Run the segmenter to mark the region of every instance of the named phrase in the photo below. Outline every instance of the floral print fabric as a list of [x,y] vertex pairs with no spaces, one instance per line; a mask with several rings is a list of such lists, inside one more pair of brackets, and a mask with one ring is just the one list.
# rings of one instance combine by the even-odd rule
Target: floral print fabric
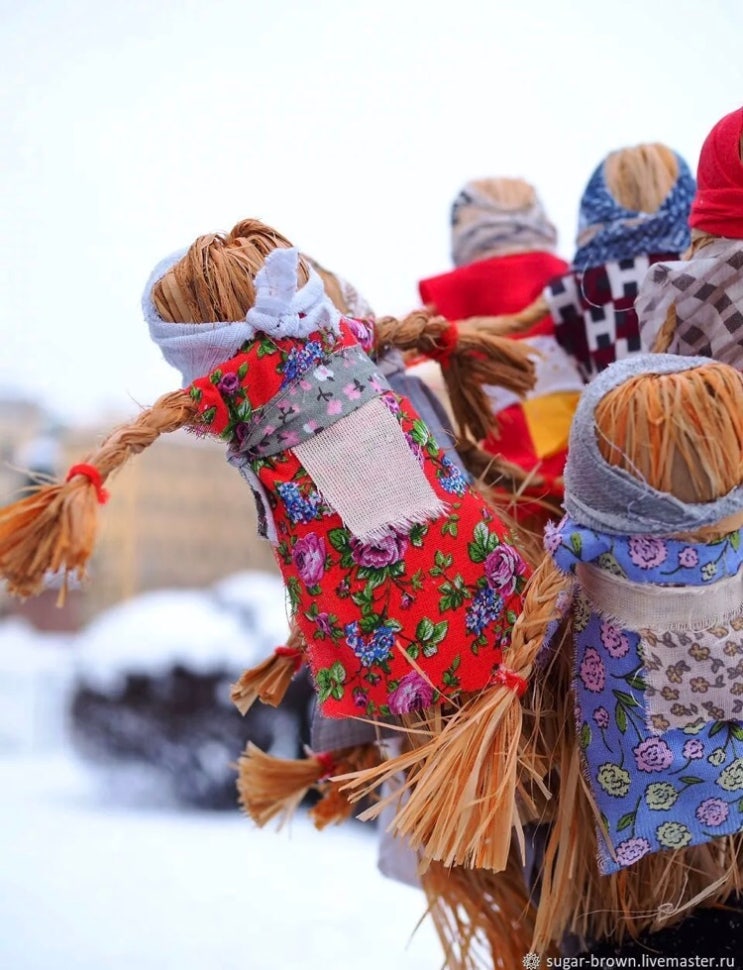
[[648,704],[652,729],[660,734],[672,727],[686,727],[696,724],[701,716],[704,720],[743,720],[743,609],[736,616],[699,630],[642,631],[640,649],[645,662]]
[[[575,648],[573,681],[577,730],[590,786],[610,842],[599,836],[601,872],[609,873],[630,865],[648,853],[703,843],[717,836],[743,831],[743,726],[738,719],[717,720],[714,705],[706,710],[701,680],[696,683],[700,701],[698,716],[685,718],[683,727],[669,726],[657,709],[653,710],[648,681],[648,666],[654,664],[652,644],[643,649],[640,632],[621,628],[610,617],[596,612],[578,583],[571,604]],[[544,544],[560,570],[571,574],[582,561],[635,582],[700,587],[737,574],[743,561],[740,530],[708,545],[646,536],[621,537],[599,533],[580,527],[567,517],[558,525],[547,526]],[[696,659],[692,643],[686,644],[677,676],[686,676],[692,691],[694,678],[706,676],[693,670],[695,661],[708,662],[704,649]],[[731,626],[729,641],[739,650],[741,633]],[[735,697],[737,680],[724,675],[729,692]],[[675,691],[680,684],[672,679],[664,689]]]
[[[460,471],[439,449],[428,429],[405,400],[384,389],[378,397],[395,417],[413,455],[446,511],[428,522],[392,529],[371,544],[355,538],[320,492],[290,447],[275,455],[260,455],[257,450],[243,453],[268,500],[276,532],[275,554],[286,584],[292,612],[306,640],[308,657],[323,714],[330,717],[397,715],[429,706],[442,698],[487,687],[497,670],[520,606],[528,569],[516,550],[507,542],[504,526],[468,486]],[[274,341],[262,335],[214,372],[194,382],[191,390],[206,426],[238,452],[255,430],[265,404],[310,373],[326,367],[338,345],[351,346],[369,334],[356,322],[342,321],[340,338],[312,333],[306,342],[288,338]]]

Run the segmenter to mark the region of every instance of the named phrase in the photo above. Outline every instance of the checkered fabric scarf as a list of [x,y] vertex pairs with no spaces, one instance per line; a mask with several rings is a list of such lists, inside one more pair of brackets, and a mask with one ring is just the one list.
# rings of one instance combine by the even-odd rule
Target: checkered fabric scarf
[[572,265],[580,272],[610,262],[632,258],[641,253],[658,252],[681,252],[687,248],[690,242],[688,219],[690,208],[695,191],[695,180],[683,159],[677,155],[678,179],[658,210],[652,214],[626,209],[618,203],[606,185],[603,162],[593,173],[581,199],[576,251]]
[[[669,258],[669,253],[630,257],[592,268],[580,273],[574,270],[552,281],[544,290],[544,296],[555,324],[555,334],[559,343],[576,361],[583,377],[588,381],[616,360],[635,354],[641,349],[639,326],[634,304],[642,281],[652,263]],[[675,251],[670,257],[675,259],[679,254]]]
[[637,303],[643,345],[650,350],[671,306],[676,312],[676,328],[667,352],[680,355],[709,357],[743,370],[743,241],[720,238],[709,244],[692,259],[658,263],[651,269],[642,285]]

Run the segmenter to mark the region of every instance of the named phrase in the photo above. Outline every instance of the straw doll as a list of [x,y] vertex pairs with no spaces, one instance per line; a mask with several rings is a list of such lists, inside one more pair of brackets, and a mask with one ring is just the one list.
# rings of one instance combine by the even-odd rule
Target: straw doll
[[[49,486],[3,511],[0,521],[0,569],[13,593],[30,596],[41,589],[49,570],[82,575],[95,541],[97,515],[110,474],[163,433],[185,426],[222,438],[228,445],[228,458],[255,492],[262,534],[272,543],[286,583],[291,608],[314,679],[322,712],[328,717],[364,717],[375,720],[408,715],[441,724],[454,697],[481,691],[509,674],[500,665],[529,571],[495,512],[474,493],[406,401],[396,397],[363,347],[370,347],[369,329],[340,315],[325,294],[320,279],[281,235],[263,224],[248,219],[229,234],[200,237],[187,251],[165,259],[152,275],[142,302],[152,337],[183,377],[184,389],[166,395],[132,422],[113,432],[93,455],[71,469],[64,484]],[[491,337],[477,345],[478,366],[490,361],[496,373],[508,374],[513,388],[530,386],[533,370],[527,354]],[[444,320],[437,329],[452,356],[461,351]]]
[[[409,796],[390,829],[420,847],[424,858],[498,869],[507,833],[495,823],[511,810],[523,820],[550,819],[554,824],[546,849],[535,938],[540,949],[571,931],[590,941],[643,932],[679,917],[686,908],[727,898],[739,885],[737,853],[743,790],[743,694],[740,633],[743,599],[736,576],[742,563],[739,529],[743,523],[743,384],[735,370],[705,359],[649,355],[616,363],[585,390],[573,425],[566,476],[567,520],[547,530],[548,559],[536,570],[504,661],[513,676],[530,685],[523,704],[503,686],[464,702],[438,737],[430,739],[410,773]],[[356,775],[350,783],[364,791],[383,774],[385,765]],[[540,777],[553,797],[541,805],[529,796]]]
[[[516,313],[536,299],[550,280],[566,273],[569,265],[555,255],[557,235],[533,186],[518,178],[496,178],[471,181],[464,186],[451,208],[452,271],[420,281],[419,288],[423,302],[452,321],[467,321],[466,329],[476,328],[481,318]],[[489,398],[497,423],[482,443],[486,450],[519,466],[526,476],[522,494],[548,498],[548,512],[558,514],[568,429],[583,382],[574,362],[556,342],[552,318],[545,307],[514,339],[525,339],[535,351],[536,386],[521,399],[501,387],[489,387]],[[521,502],[517,508],[520,520],[538,512],[538,507]]]
[[[421,888],[427,903],[427,912],[440,939],[448,970],[470,970],[500,968],[508,970],[520,959],[531,938],[535,912],[530,900],[517,851],[511,853],[505,873],[445,867],[434,863],[419,874],[417,857],[404,842],[384,831],[380,835],[378,866],[383,875]],[[273,758],[250,746],[239,762],[238,788],[243,809],[261,826],[275,817],[286,818],[311,788],[322,796],[308,811],[318,829],[347,820],[355,809],[331,774],[378,764],[384,751],[398,750],[396,733],[370,721],[353,718],[327,718],[317,710],[312,723],[312,749],[302,761]],[[376,345],[371,352],[396,393],[412,402],[438,443],[454,463],[460,461],[455,446],[460,447],[463,439],[455,433],[443,408],[425,384],[405,369],[396,341],[408,348],[417,340],[430,343],[425,314],[415,314],[400,323],[389,317],[377,322],[370,307],[349,283],[305,256],[322,280],[327,294],[343,315],[373,326]],[[243,712],[257,698],[276,706],[293,671],[288,662],[292,656],[297,667],[302,661],[301,635],[295,624],[289,644],[258,668],[246,672],[233,689],[233,697]],[[475,450],[466,446],[463,457],[471,462]]]
[[[719,930],[740,925],[735,907],[742,880],[743,784],[743,484],[743,377],[732,368],[703,358],[651,354],[611,364],[585,391],[572,428],[566,475],[566,518],[546,531],[547,560],[537,570],[528,600],[551,585],[541,620],[525,639],[526,623],[515,630],[511,649],[533,674],[527,705],[539,715],[537,735],[530,740],[552,769],[552,831],[546,844],[533,949],[537,951],[571,933],[594,955],[642,952],[720,954],[727,951]],[[724,903],[734,906],[732,912],[709,908]],[[656,933],[681,922],[681,930]]]
[[683,259],[655,264],[645,277],[637,302],[642,322],[642,342],[649,349],[687,355],[702,354],[743,369],[743,318],[740,308],[743,297],[743,143],[743,107],[724,116],[713,128],[703,143],[698,164],[698,186],[691,210],[692,243]]

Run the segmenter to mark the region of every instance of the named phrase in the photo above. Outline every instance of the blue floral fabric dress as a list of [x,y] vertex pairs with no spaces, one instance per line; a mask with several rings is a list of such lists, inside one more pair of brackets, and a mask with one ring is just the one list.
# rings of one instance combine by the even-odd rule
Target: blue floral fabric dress
[[[587,777],[606,832],[599,835],[599,862],[602,873],[616,872],[650,853],[701,844],[743,830],[743,612],[741,531],[707,544],[647,536],[618,537],[583,528],[568,517],[546,529],[545,546],[559,569],[575,578],[570,604],[574,641],[573,682],[577,732]],[[693,599],[697,622],[659,624],[655,597],[676,599],[671,611],[678,613]],[[626,626],[626,615],[637,615],[637,602],[644,599],[656,613],[654,623]],[[612,588],[626,606],[614,611],[600,593]]]

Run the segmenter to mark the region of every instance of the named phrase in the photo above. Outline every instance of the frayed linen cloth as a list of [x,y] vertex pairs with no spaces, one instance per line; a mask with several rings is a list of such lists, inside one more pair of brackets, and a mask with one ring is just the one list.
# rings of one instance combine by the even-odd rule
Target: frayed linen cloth
[[670,310],[674,311],[676,319],[675,329],[667,352],[687,356],[706,356],[743,370],[743,241],[720,238],[708,244],[691,259],[657,263],[651,268],[641,286],[636,303],[643,348],[651,350]]
[[445,513],[448,507],[437,498],[400,429],[397,419],[377,397],[349,414],[331,427],[294,447],[294,453],[317,486],[323,498],[341,517],[348,530],[362,542],[380,542],[389,537],[391,531],[407,531],[411,526],[432,521]]
[[686,503],[668,493],[661,492],[623,469],[609,464],[603,457],[598,446],[595,418],[596,407],[609,391],[636,375],[676,373],[711,363],[707,357],[681,357],[669,354],[642,354],[619,361],[609,366],[585,388],[574,417],[570,435],[568,458],[565,469],[565,508],[572,518],[589,528],[616,535],[671,535],[678,532],[691,531],[719,522],[743,509],[743,486],[739,486],[715,501],[706,503]]
[[157,282],[184,256],[187,250],[180,250],[163,259],[154,269],[146,285],[142,299],[143,312],[152,339],[159,347],[165,360],[181,373],[184,387],[235,354],[245,342],[254,339],[259,331],[275,337],[305,337],[317,329],[339,333],[340,314],[326,295],[320,277],[310,268],[308,281],[303,287],[297,288],[298,251],[293,248],[272,250],[255,278],[256,302],[242,321],[198,323],[172,323],[161,320],[153,301],[152,291]]

